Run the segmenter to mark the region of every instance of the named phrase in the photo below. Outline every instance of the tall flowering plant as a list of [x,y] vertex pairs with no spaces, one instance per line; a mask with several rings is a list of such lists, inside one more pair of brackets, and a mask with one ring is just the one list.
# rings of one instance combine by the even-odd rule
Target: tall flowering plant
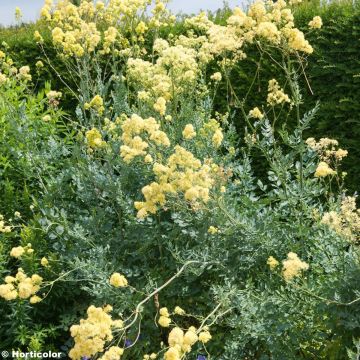
[[[67,347],[69,358],[131,359],[213,359],[268,358],[281,359],[342,357],[344,346],[351,347],[350,326],[358,332],[356,306],[359,300],[355,274],[359,268],[359,211],[354,197],[345,196],[341,161],[347,154],[334,139],[304,139],[304,131],[309,129],[318,109],[302,114],[302,90],[298,81],[306,78],[304,62],[314,50],[303,33],[295,27],[292,11],[298,1],[255,2],[246,12],[236,7],[223,24],[217,24],[204,13],[185,19],[183,33],[178,35],[173,24],[176,19],[167,11],[165,2],[131,1],[81,1],[78,7],[66,0],[55,3],[47,0],[41,14],[49,26],[54,44],[74,78],[75,86],[67,84],[78,104],[75,116],[68,119],[68,132],[53,139],[48,161],[57,160],[57,168],[43,172],[43,192],[36,200],[37,208],[29,228],[37,231],[42,241],[29,247],[15,245],[10,254],[20,265],[28,259],[28,250],[33,249],[44,272],[42,277],[22,275],[4,279],[0,295],[11,304],[29,298],[30,303],[45,309],[57,307],[60,292],[66,294],[67,300],[52,318],[71,330],[59,336],[58,342]],[[261,103],[252,109],[246,104],[251,92],[237,93],[231,79],[247,57],[249,48],[255,48],[260,59],[267,56],[286,81],[271,77]],[[47,96],[52,109],[61,106],[61,94],[53,89]],[[252,170],[256,153],[263,162],[264,174],[258,174]],[[220,96],[226,98],[226,112],[218,111],[216,100]],[[312,31],[322,26],[321,18],[316,17],[308,24]],[[296,129],[286,127],[286,119],[295,116]],[[26,283],[27,297],[19,296],[21,283]],[[245,129],[243,139],[235,132],[239,124]],[[42,34],[35,33],[36,39],[42,48]],[[254,75],[253,88],[260,69]]]

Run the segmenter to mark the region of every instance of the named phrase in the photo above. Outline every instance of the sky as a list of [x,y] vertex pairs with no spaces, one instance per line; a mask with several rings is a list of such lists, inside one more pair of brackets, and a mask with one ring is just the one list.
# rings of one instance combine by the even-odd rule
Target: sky
[[[34,21],[38,16],[41,8],[45,0],[0,0],[0,25],[7,26],[15,23],[14,16],[15,8],[18,7],[22,10],[24,22]],[[215,10],[223,6],[223,0],[172,0],[168,7],[176,13],[181,11],[185,13],[196,13],[200,10]],[[244,0],[227,0],[227,3],[232,7],[240,4]]]

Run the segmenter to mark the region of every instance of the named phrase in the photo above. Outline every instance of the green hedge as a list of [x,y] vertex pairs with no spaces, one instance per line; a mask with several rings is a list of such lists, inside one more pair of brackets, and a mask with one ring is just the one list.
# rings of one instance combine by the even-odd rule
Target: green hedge
[[[322,5],[317,1],[306,2],[295,11],[296,25],[304,31],[315,49],[314,53],[309,57],[306,72],[313,94],[308,90],[304,97],[304,107],[311,109],[318,100],[321,105],[316,119],[308,135],[317,138],[328,136],[337,139],[342,147],[349,151],[349,156],[344,161],[344,169],[348,171],[347,186],[351,193],[359,189],[360,167],[357,162],[360,157],[360,14],[360,0],[351,1],[345,0]],[[50,34],[40,21],[38,24],[32,24],[0,30],[0,43],[6,41],[14,58],[18,63],[27,64],[34,70],[36,61],[46,59],[33,39],[33,32],[40,27],[45,35],[45,46],[54,66],[66,79],[66,70],[51,46]],[[271,68],[270,64],[264,63],[249,104],[257,107],[264,99],[264,95],[271,72],[276,76],[276,70]],[[252,80],[247,74],[254,74],[255,62],[251,54],[248,59],[240,63],[240,72],[235,74],[233,80],[237,90],[248,89],[249,85]],[[42,85],[45,79],[50,79],[53,87],[67,93],[66,89],[57,76],[51,69],[46,69],[46,73],[40,74],[37,80],[37,85]],[[309,31],[307,23],[316,15],[321,15],[324,24],[321,30]],[[225,8],[213,15],[216,22],[223,22],[230,12]],[[70,98],[65,98],[64,108],[70,112],[74,110]],[[182,33],[184,29],[180,21],[176,30]],[[240,132],[243,127],[244,123],[237,118]],[[218,107],[222,111],[221,96],[218,100]]]
[[303,28],[314,15],[320,13],[323,20],[324,26],[320,30],[308,35],[309,39],[315,46],[315,53],[310,57],[307,72],[314,95],[306,93],[305,103],[310,105],[319,100],[321,105],[320,110],[311,130],[311,136],[321,137],[326,136],[336,138],[344,149],[349,150],[349,156],[344,161],[344,167],[348,172],[348,179],[347,183],[349,190],[353,192],[359,189],[360,168],[359,163],[360,153],[360,33],[360,1],[350,2],[333,3],[325,7],[315,7],[305,6],[295,14],[298,22]]
[[[330,137],[338,140],[341,147],[349,151],[349,156],[343,160],[343,169],[348,172],[346,184],[349,191],[353,193],[359,189],[360,168],[359,164],[360,154],[360,43],[360,1],[344,1],[321,4],[316,1],[303,3],[295,12],[295,23],[305,34],[314,48],[314,53],[308,57],[305,71],[307,79],[300,79],[303,83],[302,89],[306,89],[303,106],[305,111],[312,109],[319,100],[320,107],[315,120],[309,130],[307,135],[318,139],[322,137]],[[285,83],[285,79],[280,79],[278,70],[271,61],[266,60],[262,62],[258,78],[252,91],[246,102],[250,109],[265,102],[268,82],[271,77],[277,78],[280,83]],[[231,77],[236,93],[245,94],[253,80],[253,75],[257,67],[258,55],[254,49],[247,49],[248,58],[239,63],[239,70],[233,72]],[[321,15],[324,24],[322,29],[310,31],[307,24],[316,15]],[[234,120],[239,132],[242,132],[245,124],[240,113],[235,115]],[[224,84],[223,91],[220,91],[217,101],[219,110],[226,111],[221,105],[225,103],[224,96],[226,89]],[[287,121],[295,125],[295,116]],[[261,160],[259,160],[259,167],[261,173]]]

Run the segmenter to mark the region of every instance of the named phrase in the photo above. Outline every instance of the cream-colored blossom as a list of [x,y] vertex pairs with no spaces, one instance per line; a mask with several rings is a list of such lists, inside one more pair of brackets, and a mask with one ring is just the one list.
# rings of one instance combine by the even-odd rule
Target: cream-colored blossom
[[286,281],[289,281],[296,277],[300,275],[302,271],[308,270],[309,266],[306,262],[301,261],[296,253],[290,252],[288,255],[287,259],[283,261],[283,267],[282,272],[283,276]]
[[322,20],[320,16],[315,16],[308,24],[310,28],[315,29],[319,29],[321,28],[323,24]]

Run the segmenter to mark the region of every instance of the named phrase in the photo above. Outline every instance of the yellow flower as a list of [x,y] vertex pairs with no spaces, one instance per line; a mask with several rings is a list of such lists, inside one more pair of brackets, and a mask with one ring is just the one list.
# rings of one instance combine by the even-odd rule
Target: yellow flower
[[268,90],[267,103],[272,106],[273,106],[287,102],[290,103],[290,99],[287,94],[285,94],[283,90],[279,85],[276,79],[273,79],[269,81],[268,86]]
[[184,332],[180,328],[176,327],[170,331],[168,338],[168,342],[171,347],[173,347],[176,345],[182,345],[183,341]]
[[219,72],[218,72],[214,73],[214,74],[210,76],[210,79],[216,82],[220,82],[222,79],[222,74]]
[[208,233],[213,234],[215,234],[219,232],[219,229],[217,227],[211,226],[208,228]]
[[14,285],[10,284],[3,284],[1,285],[0,286],[0,297],[1,297],[8,301],[13,300],[17,298],[18,294],[14,287]]
[[42,277],[37,274],[33,274],[31,277],[31,279],[33,283],[33,284],[38,285],[42,283],[43,279]]
[[0,73],[0,86],[4,84],[8,81],[8,79],[4,74]]
[[332,169],[331,168],[326,162],[320,162],[315,172],[314,176],[317,177],[325,177],[329,175],[332,175],[336,174],[336,171]]
[[17,247],[15,247],[11,249],[10,256],[17,258],[19,258],[25,253],[25,249],[21,246]]
[[37,61],[35,65],[37,69],[43,68],[44,66],[43,62],[39,60],[40,61]]
[[141,35],[145,33],[148,28],[144,22],[142,21],[141,20],[137,26],[136,26],[135,30],[138,35]]
[[126,287],[128,284],[128,282],[126,278],[122,275],[116,272],[111,275],[110,280],[109,280],[111,285],[118,288],[119,287]]
[[43,38],[39,32],[39,31],[36,30],[34,33],[34,40],[39,43],[43,43],[44,39],[43,41]]
[[30,302],[32,304],[34,304],[40,302],[42,300],[39,296],[35,295],[33,295],[32,297],[31,295]]
[[102,136],[100,132],[100,131],[95,128],[91,128],[93,129],[86,131],[85,135],[88,143],[89,147],[94,148],[99,148],[103,147],[106,143],[106,142],[102,140]]
[[193,345],[198,341],[198,337],[196,333],[196,328],[194,327],[190,327],[185,334],[184,337],[183,343],[186,345],[192,346]]
[[171,323],[171,319],[168,317],[164,316],[160,316],[159,321],[158,319],[158,324],[163,327],[169,327],[170,323]]
[[18,76],[20,80],[29,81],[32,79],[31,75],[29,74],[30,70],[30,67],[28,66],[24,66],[19,69],[19,71]]
[[152,163],[153,161],[153,159],[151,155],[149,154],[148,154],[144,157],[144,161],[147,163]]
[[163,97],[159,97],[153,107],[155,111],[160,112],[158,113],[162,116],[164,116],[166,112],[166,101]]
[[308,24],[310,28],[315,29],[319,29],[321,28],[323,24],[322,20],[320,16],[315,16]]
[[187,124],[184,129],[182,133],[184,138],[184,139],[189,140],[195,137],[196,136],[196,132],[192,124]]
[[222,129],[217,129],[214,134],[212,138],[213,144],[217,147],[219,147],[221,144],[223,140],[223,134],[221,130]]
[[201,341],[203,343],[207,343],[212,337],[209,331],[202,331],[201,333],[200,331],[199,337],[199,341]]
[[48,259],[45,257],[44,256],[41,260],[41,262],[40,262],[42,266],[47,267],[49,264]]
[[347,150],[339,149],[336,152],[335,150],[335,155],[334,153],[336,159],[340,161],[345,157],[348,155],[348,151]]
[[272,256],[270,256],[267,261],[267,265],[269,265],[270,269],[273,270],[279,265],[279,262]]
[[15,10],[15,19],[18,21],[20,21],[22,17],[22,12],[20,8],[18,7],[16,7]]
[[161,316],[169,317],[170,315],[168,310],[167,307],[164,307],[160,309],[159,312]]
[[170,347],[165,353],[164,356],[164,360],[181,360],[181,355],[180,350],[174,347]]
[[114,328],[118,329],[122,329],[124,327],[124,323],[123,321],[118,319],[119,320],[113,320],[113,324],[112,324]]
[[261,120],[264,116],[264,114],[260,111],[258,107],[256,107],[250,111],[249,114],[250,117],[256,118]]
[[116,360],[120,359],[121,355],[123,355],[124,351],[125,350],[117,346],[112,346],[104,353],[105,354],[98,359],[101,360]]
[[26,278],[18,284],[18,287],[19,297],[23,299],[29,298],[32,295],[33,291],[33,286],[31,280],[32,279]]
[[282,269],[284,280],[289,281],[296,277],[300,275],[301,271],[306,270],[310,267],[309,266],[306,262],[301,261],[298,257],[296,253],[290,252],[287,259],[283,261],[283,271]]
[[105,109],[103,105],[104,105],[104,103],[102,97],[99,95],[95,95],[92,100],[88,103],[84,103],[86,104],[84,106],[85,110],[93,109],[99,113],[101,115],[104,111]]
[[7,283],[8,284],[12,283],[16,281],[16,280],[17,279],[12,276],[6,276],[4,280],[6,284]]
[[[87,356],[91,356],[104,351],[104,346],[106,342],[110,342],[113,338],[112,331],[113,322],[110,315],[105,312],[101,307],[97,308],[93,305],[88,308],[87,313],[88,317],[81,320],[79,325],[75,325],[71,326],[70,331],[75,343],[73,348],[69,351],[69,357],[74,360],[80,359],[86,353]],[[123,353],[123,349],[116,347],[112,347],[103,355],[102,359],[107,360],[119,359]]]
[[185,315],[186,311],[181,308],[182,307],[176,306],[174,310],[174,313],[178,315]]

